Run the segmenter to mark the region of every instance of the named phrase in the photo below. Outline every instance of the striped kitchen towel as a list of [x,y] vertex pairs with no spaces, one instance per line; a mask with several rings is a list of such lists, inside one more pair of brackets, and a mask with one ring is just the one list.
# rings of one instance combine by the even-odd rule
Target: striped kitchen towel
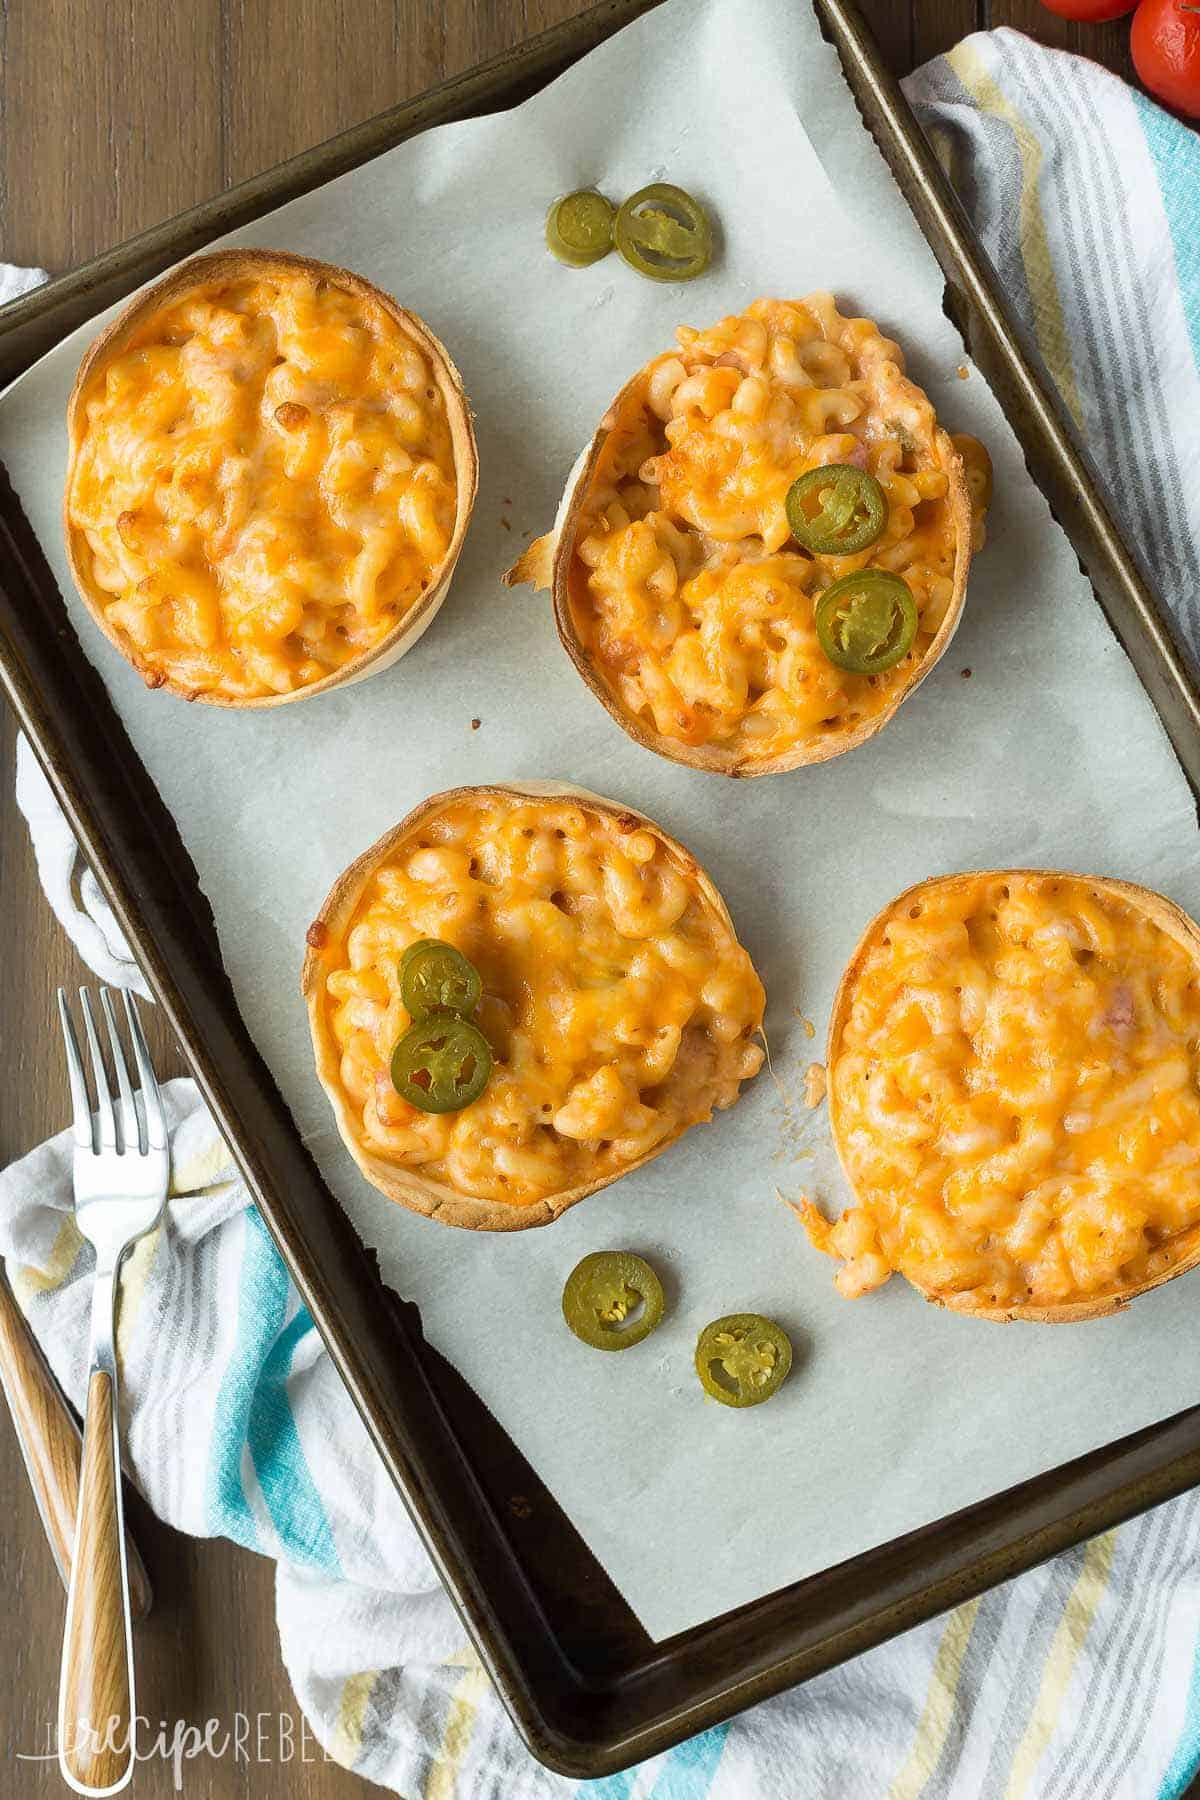
[[[163,1228],[139,1246],[125,1275],[119,1342],[129,1402],[129,1462],[155,1511],[187,1533],[228,1536],[277,1560],[277,1614],[284,1660],[315,1734],[340,1761],[411,1800],[758,1800],[1172,1800],[1200,1765],[1200,1498],[1181,1499],[630,1772],[581,1786],[546,1773],[525,1754],[473,1655],[191,1084],[171,1084],[175,1183]],[[1086,433],[1115,504],[1200,657],[1200,140],[1095,66],[999,32],[974,36],[906,84],[1069,406]],[[88,1255],[69,1216],[69,1145],[64,1135],[0,1177],[0,1246],[17,1292],[66,1389],[78,1403],[84,1383]],[[119,980],[128,957],[94,887],[75,896],[71,839],[26,750],[17,784],[52,904],[95,968]]]

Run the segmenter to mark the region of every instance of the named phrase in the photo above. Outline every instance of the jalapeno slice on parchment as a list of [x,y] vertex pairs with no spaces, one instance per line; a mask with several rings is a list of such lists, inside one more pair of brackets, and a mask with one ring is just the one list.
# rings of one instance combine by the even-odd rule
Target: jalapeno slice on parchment
[[613,247],[613,227],[617,208],[603,195],[592,188],[569,193],[554,202],[547,216],[545,231],[547,246],[558,260],[572,267],[586,267],[603,258]]
[[663,1289],[657,1274],[643,1258],[628,1251],[606,1251],[588,1254],[571,1273],[563,1289],[562,1304],[564,1318],[571,1331],[586,1344],[602,1350],[620,1350],[644,1340],[660,1323],[665,1305]]
[[654,183],[633,194],[619,207],[613,227],[613,238],[619,254],[631,267],[648,278],[665,282],[694,280],[708,267],[712,253],[712,236],[708,218],[700,204],[686,191],[672,184]]
[[754,1406],[771,1397],[784,1382],[792,1364],[792,1347],[789,1338],[775,1322],[757,1314],[739,1314],[722,1317],[706,1326],[698,1339],[694,1365],[705,1392],[724,1405],[739,1408]]

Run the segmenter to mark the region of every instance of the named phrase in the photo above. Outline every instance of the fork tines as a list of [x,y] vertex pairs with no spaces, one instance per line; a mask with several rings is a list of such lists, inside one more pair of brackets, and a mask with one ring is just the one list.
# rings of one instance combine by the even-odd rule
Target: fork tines
[[95,1094],[95,1109],[90,1098],[79,1043],[65,991],[59,987],[57,997],[69,1072],[75,1143],[80,1149],[141,1156],[167,1147],[166,1121],[161,1096],[133,998],[127,990],[121,990],[128,1032],[141,1086],[133,1090],[110,988],[100,989],[100,1003],[105,1019],[117,1091],[115,1108],[89,990],[81,986],[79,999]]

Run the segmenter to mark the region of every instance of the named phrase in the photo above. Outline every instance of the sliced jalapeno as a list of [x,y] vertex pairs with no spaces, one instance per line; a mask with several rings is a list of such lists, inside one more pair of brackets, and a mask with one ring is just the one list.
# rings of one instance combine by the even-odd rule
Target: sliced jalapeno
[[451,1013],[466,1017],[475,1011],[482,994],[482,979],[472,963],[456,948],[437,940],[422,940],[407,949],[401,961],[401,998],[412,1019],[416,1021],[441,1013]]
[[441,940],[429,938],[423,938],[415,941],[406,948],[402,955],[400,965],[401,976],[417,954],[432,945],[440,944]]
[[617,210],[605,196],[594,190],[579,190],[556,200],[547,216],[545,231],[547,246],[557,259],[573,267],[585,267],[603,258],[613,248],[613,223]]
[[418,1021],[401,1037],[393,1054],[391,1068],[392,1083],[403,1099],[421,1111],[440,1114],[462,1110],[481,1095],[492,1070],[492,1056],[489,1044],[477,1027],[462,1017],[446,1014]]
[[657,281],[686,281],[700,276],[708,266],[712,255],[712,236],[708,218],[700,204],[686,191],[672,184],[654,183],[633,194],[619,207],[613,227],[613,238],[620,256],[638,272]]
[[794,538],[806,549],[819,555],[850,555],[864,550],[881,536],[887,519],[887,499],[879,482],[868,471],[849,465],[834,464],[811,469],[790,485],[785,504],[787,519]]
[[657,1327],[662,1317],[665,1303],[663,1289],[657,1274],[643,1258],[626,1250],[591,1253],[578,1264],[567,1279],[561,1300],[564,1320],[575,1335],[590,1346],[604,1350],[620,1350],[642,1341]]
[[823,592],[815,605],[815,626],[821,649],[835,666],[852,673],[867,675],[881,673],[895,666],[907,655],[916,638],[918,623],[917,603],[906,583],[891,572],[869,567],[841,578]]
[[706,1326],[698,1339],[694,1364],[705,1392],[724,1405],[740,1408],[756,1405],[774,1395],[785,1379],[792,1364],[792,1346],[785,1332],[770,1319],[752,1314],[723,1316]]

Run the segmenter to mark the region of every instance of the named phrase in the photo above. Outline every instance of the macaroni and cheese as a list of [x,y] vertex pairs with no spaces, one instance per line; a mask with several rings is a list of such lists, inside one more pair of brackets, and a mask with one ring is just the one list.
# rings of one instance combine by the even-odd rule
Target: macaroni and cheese
[[[555,534],[532,548],[511,575],[552,585],[560,634],[582,675],[631,736],[673,759],[739,776],[765,773],[826,759],[858,744],[879,729],[945,649],[960,613],[972,546],[971,506],[959,451],[938,424],[927,396],[905,378],[902,352],[867,319],[843,317],[827,293],[798,301],[762,300],[706,330],[679,329],[679,348],[655,358],[620,393],[571,484]],[[916,634],[902,659],[883,673],[856,674],[834,664],[819,641],[815,611],[832,583],[867,569],[901,577],[916,604]],[[856,553],[814,554],[795,540],[787,509],[789,489],[807,472],[832,465],[873,476],[886,509],[878,539]]]
[[829,1044],[830,1122],[857,1203],[831,1225],[808,1203],[805,1220],[817,1246],[844,1261],[836,1285],[851,1298],[881,1284],[897,1269],[932,1300],[978,1316],[1067,1320],[1110,1311],[1200,1259],[1200,930],[1170,902],[1129,884],[1048,872],[998,871],[935,879],[907,892],[874,921],[851,961],[835,1004]]
[[166,686],[190,698],[243,707],[292,700],[385,665],[416,639],[445,592],[474,497],[475,453],[469,418],[454,366],[424,325],[356,275],[296,258],[249,250],[201,258],[137,300],[97,342],[81,368],[70,410],[71,457],[66,498],[67,537],[76,579],[98,623],[153,687]]
[[[319,1073],[333,1103],[343,1137],[369,1179],[392,1197],[450,1223],[502,1230],[549,1222],[571,1203],[661,1151],[691,1125],[734,1103],[740,1087],[762,1064],[763,988],[714,887],[687,852],[639,815],[570,789],[503,788],[460,789],[429,800],[340,878],[310,933],[303,980]],[[481,974],[484,994],[472,1017],[492,1049],[492,1073],[481,1095],[458,1112],[435,1114],[416,1109],[397,1093],[389,1072],[393,1049],[410,1022],[401,997],[400,958],[411,943],[431,936],[460,950]]]

